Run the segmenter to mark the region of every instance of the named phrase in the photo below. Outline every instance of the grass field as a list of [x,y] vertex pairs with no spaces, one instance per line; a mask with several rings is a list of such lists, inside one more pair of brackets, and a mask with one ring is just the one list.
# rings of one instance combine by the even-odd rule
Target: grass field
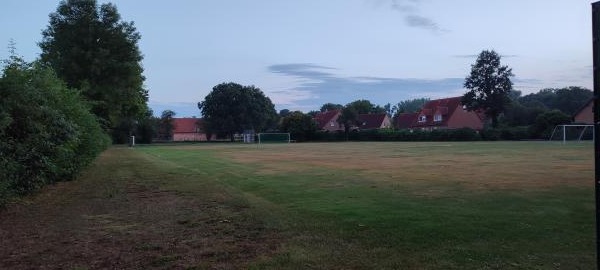
[[[114,148],[109,150],[77,181],[52,187],[36,196],[10,206],[0,214],[0,237],[15,245],[13,249],[0,251],[0,257],[7,258],[0,267],[23,268],[23,262],[36,266],[100,268],[109,260],[108,267],[240,268],[351,269],[590,269],[594,267],[593,145],[588,143],[563,145],[545,142],[409,143],[362,143],[274,144],[270,145],[212,144],[145,146],[134,149]],[[67,250],[41,244],[31,249],[36,237],[46,237],[48,243],[66,241]],[[28,223],[39,219],[35,232]]]

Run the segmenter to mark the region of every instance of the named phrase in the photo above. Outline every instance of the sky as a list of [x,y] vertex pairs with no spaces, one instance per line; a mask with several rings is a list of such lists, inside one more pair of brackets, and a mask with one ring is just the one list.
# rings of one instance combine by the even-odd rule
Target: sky
[[[226,0],[148,0],[142,1],[122,0],[104,1],[115,4],[124,21],[133,21],[142,38],[138,44],[143,55],[145,86],[149,91],[149,104],[157,116],[166,108],[175,111],[178,117],[201,117],[197,104],[217,85],[226,81],[259,87],[272,101],[277,110],[286,109],[306,112],[319,109],[323,103],[346,104],[354,100],[365,99],[381,106],[415,98],[442,98],[464,94],[463,82],[481,50],[494,50],[502,56],[501,63],[512,68],[514,88],[526,94],[549,88],[580,86],[592,89],[591,0],[449,0]],[[43,0],[0,0],[0,39],[0,59],[7,59],[10,39],[16,43],[17,53],[30,62],[41,54],[37,43],[42,39],[41,31],[48,26],[48,15],[56,11],[59,1]]]

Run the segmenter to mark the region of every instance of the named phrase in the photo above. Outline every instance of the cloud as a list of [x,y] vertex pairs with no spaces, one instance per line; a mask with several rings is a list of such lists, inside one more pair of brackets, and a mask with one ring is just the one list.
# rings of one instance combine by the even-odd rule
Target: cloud
[[[458,58],[476,58],[480,55],[476,54],[466,54],[464,55],[453,55],[453,57]],[[520,57],[517,55],[500,55],[502,59],[503,58],[513,58]]]
[[393,10],[397,11],[403,15],[405,22],[409,27],[420,28],[431,31],[436,34],[444,33],[450,31],[441,27],[432,19],[419,14],[418,6],[420,1],[416,0],[391,0],[389,7]]
[[[323,104],[328,102],[345,104],[358,99],[367,99],[376,104],[383,105],[387,103],[394,104],[403,100],[420,97],[428,97],[432,98],[447,97],[462,94],[462,86],[464,78],[423,79],[409,78],[392,78],[369,76],[346,76],[335,73],[341,71],[335,68],[308,63],[285,64],[272,65],[267,68],[270,72],[296,79],[296,84],[287,88],[270,92],[273,100],[276,105],[286,105],[288,109],[316,110]],[[293,98],[286,98],[288,94]]]
[[177,117],[200,117],[200,111],[197,106],[197,102],[166,102],[154,101],[152,100],[148,102],[149,107],[153,110],[153,115],[159,117],[164,110],[171,110],[175,112]]
[[417,27],[424,28],[430,30],[434,32],[441,32],[446,31],[439,27],[437,23],[433,22],[434,21],[430,19],[419,15],[407,15],[406,17],[405,15],[405,20],[408,25],[412,27]]

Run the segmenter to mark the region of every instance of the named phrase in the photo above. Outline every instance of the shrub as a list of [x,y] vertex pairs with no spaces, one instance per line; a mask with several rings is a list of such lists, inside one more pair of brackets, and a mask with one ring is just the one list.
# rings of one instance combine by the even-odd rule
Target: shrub
[[91,114],[87,105],[81,98],[76,90],[68,89],[63,82],[56,77],[53,71],[37,64],[28,64],[16,57],[12,57],[4,69],[0,82],[0,148],[0,205],[6,202],[8,196],[28,194],[49,183],[72,179],[82,168],[88,164],[104,149],[109,145],[110,141],[101,129],[95,116]]

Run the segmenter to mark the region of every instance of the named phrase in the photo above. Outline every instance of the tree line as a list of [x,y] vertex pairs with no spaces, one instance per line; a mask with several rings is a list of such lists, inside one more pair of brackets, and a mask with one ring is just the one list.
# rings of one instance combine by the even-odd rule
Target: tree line
[[[233,137],[232,133],[240,133],[244,130],[289,132],[295,141],[318,140],[357,139],[357,135],[350,136],[350,128],[358,126],[358,114],[386,113],[394,119],[403,113],[417,113],[429,99],[424,97],[401,101],[394,105],[389,103],[382,106],[374,104],[367,100],[356,100],[345,105],[333,103],[324,103],[319,110],[306,113],[284,109],[276,116],[270,99],[255,86],[244,86],[234,83],[224,83],[214,87],[212,92],[198,105],[205,120],[205,130],[210,134]],[[554,126],[571,122],[572,117],[592,96],[592,90],[574,86],[556,89],[543,89],[538,92],[522,96],[521,92],[513,89],[512,76],[512,69],[501,63],[501,56],[493,50],[483,50],[478,56],[463,84],[467,91],[462,97],[461,102],[467,110],[481,112],[489,120],[481,133],[473,132],[481,139],[546,139]],[[319,134],[314,118],[319,112],[339,110],[341,114],[337,121],[345,128],[343,136]],[[432,138],[457,137],[448,132],[441,132],[442,136],[415,136],[393,135],[387,130],[374,137],[370,130],[366,135],[359,138],[374,138],[379,137],[414,140],[420,138]],[[459,138],[476,138],[461,131]]]
[[132,135],[138,135],[144,141],[150,141],[153,135],[152,113],[147,106],[148,92],[143,86],[142,56],[137,44],[140,36],[132,22],[123,21],[115,6],[109,3],[100,5],[94,0],[68,0],[60,2],[55,12],[49,14],[49,24],[42,34],[42,40],[38,43],[41,50],[40,58],[28,63],[17,55],[15,45],[10,43],[11,56],[4,61],[0,81],[0,168],[0,206],[7,202],[10,197],[28,194],[47,184],[72,179],[101,152],[112,143],[124,143]]

